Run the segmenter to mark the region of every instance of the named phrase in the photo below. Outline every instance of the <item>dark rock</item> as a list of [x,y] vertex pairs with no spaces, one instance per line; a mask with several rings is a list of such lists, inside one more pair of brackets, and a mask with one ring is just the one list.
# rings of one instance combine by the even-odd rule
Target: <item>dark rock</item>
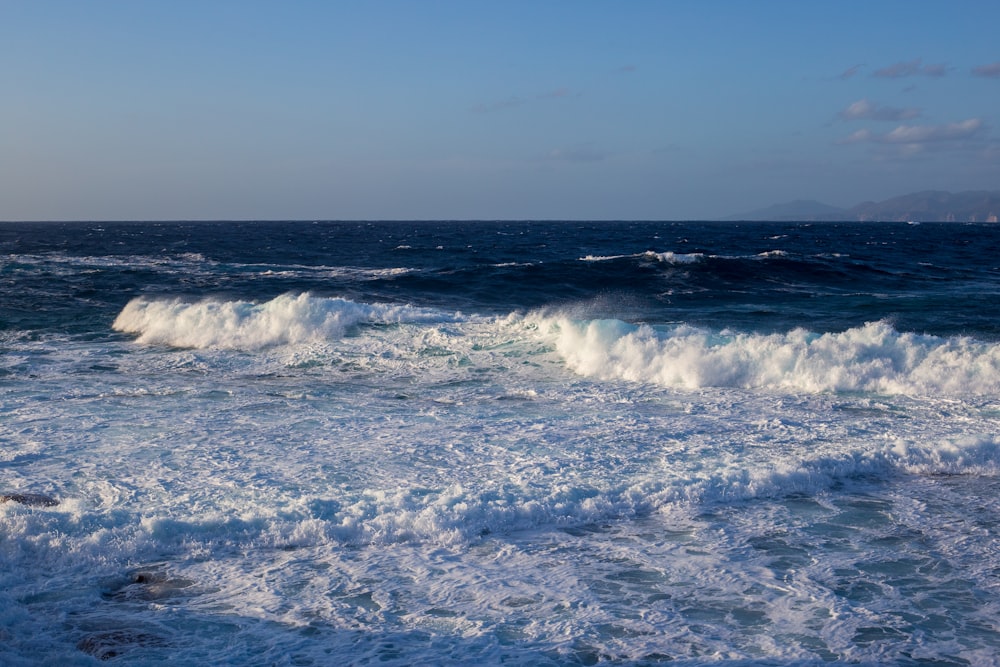
[[59,501],[47,495],[34,493],[16,493],[0,495],[0,504],[9,501],[18,503],[29,506],[40,507],[50,507],[58,505]]
[[98,632],[89,635],[77,642],[77,648],[81,651],[104,661],[120,656],[131,648],[166,646],[166,642],[160,637],[148,633],[127,629]]
[[126,581],[109,582],[109,588],[102,595],[105,599],[122,602],[135,602],[166,601],[171,598],[180,597],[189,597],[199,594],[203,591],[196,587],[194,581],[184,578],[171,576],[160,567],[155,566],[130,572]]

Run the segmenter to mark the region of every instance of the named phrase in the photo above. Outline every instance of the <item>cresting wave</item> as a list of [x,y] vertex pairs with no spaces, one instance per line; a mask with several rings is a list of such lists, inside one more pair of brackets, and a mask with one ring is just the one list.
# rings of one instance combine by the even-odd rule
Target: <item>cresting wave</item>
[[[685,325],[666,327],[630,324],[619,320],[580,320],[561,315],[535,313],[498,319],[495,327],[510,327],[504,333],[514,345],[526,335],[549,344],[573,373],[601,380],[645,383],[685,390],[713,387],[817,393],[830,392],[863,392],[892,395],[988,395],[1000,392],[1000,345],[962,337],[945,338],[897,331],[886,322],[873,322],[841,332],[820,334],[799,329],[784,333],[766,334],[708,330]],[[400,324],[429,325],[470,321],[460,314],[405,305],[360,303],[340,298],[303,295],[283,295],[266,302],[157,300],[138,297],[126,305],[112,325],[116,331],[135,334],[139,343],[178,347],[255,350],[271,346],[330,342],[342,338],[351,328],[368,324]],[[463,335],[473,337],[482,334],[481,328],[469,328]]]
[[629,258],[652,259],[667,264],[673,264],[677,265],[688,264],[695,264],[705,259],[704,253],[676,253],[672,251],[662,252],[651,251],[630,255],[596,256],[590,255],[580,258],[580,261],[593,262],[603,262]]
[[703,253],[679,253],[671,251],[659,252],[649,250],[642,253],[627,255],[620,255],[600,256],[590,255],[580,258],[580,261],[593,262],[603,262],[624,259],[642,259],[653,260],[670,265],[681,265],[696,264],[707,259],[731,259],[736,260],[741,259],[762,260],[788,257],[788,252],[781,250],[771,250],[748,256],[735,256],[707,255]]
[[684,325],[668,329],[631,325],[618,320],[574,321],[567,318],[552,318],[545,322],[558,350],[570,368],[581,375],[606,380],[622,380],[688,389],[708,387],[754,388],[808,392],[862,392],[929,395],[995,394],[1000,388],[1000,345],[980,342],[964,337],[947,338],[898,332],[885,322],[874,322],[839,333],[816,334],[799,328],[784,334],[716,332]]
[[246,301],[224,301],[208,300],[188,302],[179,299],[161,300],[138,298],[129,302],[114,321],[113,329],[120,332],[138,334],[137,341],[144,344],[158,344],[176,347],[254,350],[275,345],[320,342],[342,337],[352,327],[364,324],[393,324],[405,322],[445,322],[460,319],[460,315],[452,315],[407,305],[365,304],[338,298],[323,298],[304,293],[297,295],[283,295],[259,304]]

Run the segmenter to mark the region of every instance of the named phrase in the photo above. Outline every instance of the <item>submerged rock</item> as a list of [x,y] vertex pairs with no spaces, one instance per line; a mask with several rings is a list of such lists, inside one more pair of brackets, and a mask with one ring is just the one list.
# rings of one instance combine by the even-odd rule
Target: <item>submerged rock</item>
[[9,501],[18,503],[29,506],[42,507],[49,507],[58,505],[59,501],[47,495],[34,493],[16,493],[0,495],[0,503],[4,503]]
[[113,583],[109,589],[101,595],[106,599],[120,601],[164,601],[170,598],[193,596],[201,592],[195,585],[194,581],[179,577],[172,577],[162,569],[155,567],[131,571],[127,581]]
[[163,638],[149,633],[127,629],[122,629],[93,633],[80,640],[77,644],[78,649],[103,661],[109,660],[136,648],[164,647],[168,644]]

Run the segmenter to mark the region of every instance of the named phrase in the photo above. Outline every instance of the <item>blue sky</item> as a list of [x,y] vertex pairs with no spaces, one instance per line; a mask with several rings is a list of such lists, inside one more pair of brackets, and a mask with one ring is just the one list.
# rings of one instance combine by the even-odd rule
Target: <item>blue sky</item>
[[93,219],[711,219],[802,197],[844,206],[925,189],[1000,189],[1000,3],[993,1],[621,1],[362,1],[144,0],[112,1],[0,0],[0,220]]

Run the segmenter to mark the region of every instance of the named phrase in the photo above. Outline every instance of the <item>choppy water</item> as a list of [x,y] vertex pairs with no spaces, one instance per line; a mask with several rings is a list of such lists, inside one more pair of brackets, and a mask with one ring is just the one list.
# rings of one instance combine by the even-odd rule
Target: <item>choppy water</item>
[[441,664],[825,664],[1000,665],[1000,227],[993,225],[598,223],[301,223],[0,223],[0,497],[0,661],[4,664]]

